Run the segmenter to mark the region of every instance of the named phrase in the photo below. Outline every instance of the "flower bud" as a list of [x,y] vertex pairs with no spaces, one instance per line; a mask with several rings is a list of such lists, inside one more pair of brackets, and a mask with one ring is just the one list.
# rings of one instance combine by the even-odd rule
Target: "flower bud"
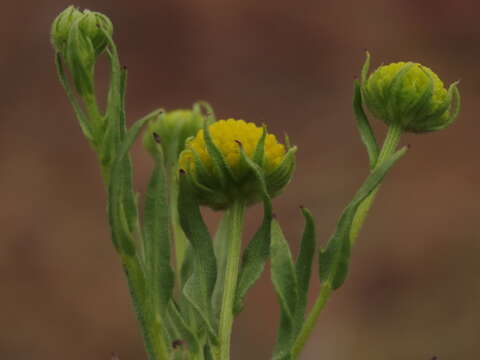
[[79,26],[81,31],[91,42],[95,51],[96,56],[100,55],[106,47],[108,43],[108,39],[105,35],[106,32],[111,37],[113,33],[113,26],[109,18],[101,13],[84,10],[83,16],[79,21]]
[[396,125],[405,131],[417,133],[431,132],[445,128],[455,120],[459,110],[460,98],[456,83],[451,84],[448,91],[438,76],[429,68],[417,63],[407,62],[399,62],[381,66],[367,78],[369,56],[362,72],[362,95],[365,103],[372,114],[383,121],[388,125]]
[[184,149],[187,138],[192,137],[197,133],[199,129],[203,128],[205,119],[199,111],[191,110],[175,110],[167,113],[162,112],[157,118],[150,122],[143,138],[143,143],[146,149],[154,155],[157,150],[157,145],[153,134],[158,134],[164,153],[167,165],[172,166],[176,163],[179,155]]
[[77,9],[71,5],[58,15],[52,24],[51,31],[51,41],[53,46],[57,52],[61,53],[65,53],[67,41],[69,36],[70,30],[74,22],[75,22],[82,17],[82,13]]
[[78,26],[84,40],[91,42],[96,56],[100,55],[106,47],[108,40],[105,33],[111,36],[113,32],[113,26],[108,17],[100,13],[87,10],[82,12],[73,6],[70,6],[59,14],[52,24],[51,33],[51,41],[56,51],[65,55],[68,51],[67,46],[68,40],[74,27]]
[[279,194],[291,179],[295,165],[295,157],[296,147],[286,147],[277,141],[275,136],[267,133],[266,129],[257,126],[253,123],[248,123],[242,120],[229,119],[218,121],[199,131],[195,137],[187,140],[186,149],[180,154],[179,167],[186,172],[194,187],[200,204],[208,206],[214,209],[226,209],[235,201],[242,200],[248,205],[261,201],[263,194],[262,185],[251,166],[251,161],[246,161],[246,157],[252,161],[262,175],[269,195],[273,197]]

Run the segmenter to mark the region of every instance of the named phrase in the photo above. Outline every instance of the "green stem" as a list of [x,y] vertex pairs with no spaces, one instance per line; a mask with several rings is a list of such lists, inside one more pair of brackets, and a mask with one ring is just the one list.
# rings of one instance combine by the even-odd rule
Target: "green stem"
[[315,302],[309,315],[304,323],[292,349],[293,359],[296,359],[303,348],[308,338],[313,330],[316,323],[319,315],[323,309],[332,292],[331,284],[327,283],[324,283],[321,288],[318,296]]
[[[144,341],[149,360],[168,360],[168,352],[163,337],[152,326],[152,324],[149,325],[146,317],[144,285],[144,278],[140,263],[139,263],[137,258],[134,257],[122,256],[122,263],[124,271],[126,275],[129,291],[131,296],[134,309]],[[153,336],[156,332],[159,341],[154,341]]]
[[225,280],[219,326],[219,360],[228,360],[230,357],[230,342],[234,316],[233,309],[240,263],[242,238],[242,231],[245,209],[245,203],[242,201],[237,201],[229,208],[227,216],[230,216],[231,222],[229,228],[227,260],[225,271]]
[[[350,233],[350,241],[353,246],[357,237],[361,229],[375,198],[380,186],[378,186],[360,205],[358,208],[353,221]],[[376,163],[375,168],[377,168],[382,162],[393,154],[397,148],[403,131],[401,127],[393,125],[391,125],[388,130],[384,143]]]
[[[293,359],[297,358],[314,328],[318,318],[332,292],[331,285],[328,283],[324,283],[321,288],[314,305],[299,333],[292,350]],[[384,143],[376,163],[375,168],[379,166],[383,161],[393,154],[398,146],[400,138],[403,132],[401,128],[392,124],[388,130]],[[369,210],[372,205],[379,187],[377,187],[360,205],[354,217],[350,234],[350,241],[353,244],[364,222]]]

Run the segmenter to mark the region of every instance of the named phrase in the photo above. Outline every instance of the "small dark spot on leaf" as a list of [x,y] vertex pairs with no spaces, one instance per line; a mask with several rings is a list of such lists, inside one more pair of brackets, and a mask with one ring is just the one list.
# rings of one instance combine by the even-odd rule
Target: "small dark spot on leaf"
[[172,341],[172,348],[175,349],[176,349],[184,345],[184,341],[180,339],[179,339]]

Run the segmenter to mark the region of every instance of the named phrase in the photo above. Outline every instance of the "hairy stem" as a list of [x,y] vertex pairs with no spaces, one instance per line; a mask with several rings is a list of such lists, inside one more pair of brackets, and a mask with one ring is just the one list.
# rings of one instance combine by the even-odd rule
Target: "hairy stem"
[[[352,245],[353,245],[361,229],[375,198],[380,186],[378,186],[360,205],[357,210],[353,221],[350,233],[350,241]],[[403,132],[401,128],[395,125],[391,125],[388,130],[385,140],[377,161],[375,168],[376,168],[386,159],[394,153],[398,146],[401,136]]]
[[228,230],[229,234],[227,241],[229,242],[228,247],[225,274],[224,290],[222,299],[222,303],[219,326],[219,360],[228,360],[230,357],[230,344],[233,321],[234,317],[233,308],[237,284],[241,254],[242,235],[242,231],[245,209],[245,205],[243,201],[236,201],[228,211],[230,213],[225,216],[230,216],[231,222]]

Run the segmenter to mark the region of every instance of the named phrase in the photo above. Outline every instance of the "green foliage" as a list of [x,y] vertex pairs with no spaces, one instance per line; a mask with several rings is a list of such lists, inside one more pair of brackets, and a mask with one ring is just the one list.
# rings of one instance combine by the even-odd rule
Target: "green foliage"
[[[208,127],[217,121],[210,104],[201,101],[194,104],[192,110],[154,111],[127,128],[125,110],[127,71],[121,67],[117,50],[112,38],[113,27],[106,15],[86,10],[82,12],[71,6],[59,15],[52,24],[51,37],[59,79],[73,108],[83,133],[97,155],[108,195],[107,210],[113,244],[120,257],[150,360],[229,360],[230,340],[234,318],[243,308],[247,293],[263,273],[267,260],[271,259],[271,278],[280,306],[280,322],[272,360],[293,360],[297,358],[332,292],[342,286],[348,274],[352,246],[383,179],[393,166],[406,152],[407,148],[397,149],[402,131],[422,132],[438,130],[447,126],[457,117],[460,107],[460,96],[455,82],[447,90],[431,70],[415,63],[396,63],[378,69],[369,77],[370,57],[368,53],[358,81],[354,83],[353,109],[360,135],[369,157],[370,173],[339,218],[334,232],[324,249],[317,250],[314,217],[303,206],[304,228],[299,251],[295,261],[278,221],[273,219],[271,199],[280,193],[291,179],[294,171],[296,147],[291,147],[287,138],[287,150],[263,129],[240,121],[245,144],[237,140],[224,142],[225,131],[235,131],[235,126],[225,128],[215,141]],[[139,196],[134,189],[130,150],[145,125],[144,145],[153,157],[153,168],[145,195],[143,213],[138,210]],[[244,213],[247,205],[263,202],[263,221],[242,254],[241,250]],[[110,77],[105,110],[98,107],[94,75],[97,58],[103,54],[109,61]],[[213,241],[201,213],[200,204],[226,211]],[[364,109],[365,106],[390,126],[382,148],[378,144]],[[311,310],[306,310],[314,260],[318,253],[320,291]],[[190,141],[203,128],[205,149],[191,146]],[[188,152],[190,156],[179,173],[179,157]],[[271,145],[273,139],[282,151],[276,153]],[[176,271],[173,270],[173,252],[176,256]]]
[[217,265],[211,237],[201,215],[198,203],[195,199],[194,191],[188,179],[184,174],[180,174],[180,187],[178,204],[180,217],[180,222],[184,232],[191,244],[194,256],[194,261],[193,272],[191,276],[187,281],[183,289],[183,293],[200,315],[211,336],[215,339],[216,330],[214,329],[213,312],[211,306],[211,302],[217,274]]

